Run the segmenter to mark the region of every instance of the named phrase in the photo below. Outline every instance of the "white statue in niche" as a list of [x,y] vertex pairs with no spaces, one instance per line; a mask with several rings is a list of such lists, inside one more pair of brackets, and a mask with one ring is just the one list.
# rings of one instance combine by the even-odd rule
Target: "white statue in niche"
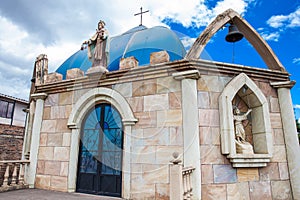
[[248,142],[246,140],[246,136],[244,127],[242,122],[247,119],[247,117],[252,110],[253,109],[249,109],[246,113],[242,114],[239,109],[239,108],[236,107],[234,110],[234,114],[233,116],[235,127],[235,138],[236,148],[236,152],[240,154],[253,154],[253,149],[252,145]]

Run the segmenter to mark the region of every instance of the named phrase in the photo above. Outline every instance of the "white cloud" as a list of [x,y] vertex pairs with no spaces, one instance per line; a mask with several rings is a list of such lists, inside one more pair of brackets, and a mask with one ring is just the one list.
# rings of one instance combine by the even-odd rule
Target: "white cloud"
[[288,26],[291,27],[300,27],[300,7],[295,11],[297,12],[292,13],[290,23]]
[[[208,25],[217,15],[230,8],[241,14],[246,12],[249,4],[254,0],[221,0],[211,7],[207,7],[204,0],[191,0],[183,2],[182,0],[151,0],[153,1],[142,0],[138,2],[135,0],[116,0],[112,3],[105,1],[98,1],[90,0],[73,2],[71,7],[70,2],[58,0],[54,0],[43,2],[32,0],[1,1],[0,12],[0,77],[2,81],[0,88],[0,93],[4,93],[10,95],[22,98],[28,98],[27,92],[29,91],[30,82],[35,58],[42,53],[48,55],[49,63],[49,72],[53,72],[65,60],[79,49],[82,42],[90,37],[94,32],[97,26],[99,19],[103,19],[106,23],[111,36],[120,34],[138,25],[140,21],[140,17],[134,17],[133,14],[139,12],[140,5],[143,5],[144,10],[149,9],[150,13],[143,15],[143,24],[149,27],[160,25],[168,26],[161,22],[167,19],[172,22],[180,23],[186,27],[200,27]],[[190,46],[195,39],[191,38],[184,40],[185,46]],[[296,24],[295,19],[292,23]]]
[[294,58],[292,62],[295,64],[300,65],[300,58]]
[[[65,42],[60,43],[46,46],[41,43],[37,40],[30,37],[29,33],[21,29],[21,27],[17,26],[11,22],[6,18],[0,17],[0,24],[1,22],[0,32],[4,34],[0,34],[0,50],[2,57],[0,55],[0,69],[2,70],[5,68],[10,70],[15,69],[14,72],[16,76],[18,71],[23,71],[27,69],[26,71],[32,70],[33,64],[36,58],[39,54],[43,53],[48,55],[50,68],[54,70],[61,64],[62,60],[68,58],[71,54],[80,49],[80,44]],[[24,64],[28,65],[30,66],[24,66]],[[12,65],[9,67],[7,66]]]
[[217,2],[217,6],[213,9],[213,13],[215,13],[215,17],[216,16],[221,13],[230,8],[241,14],[243,14],[246,10],[248,5],[247,1],[239,0],[225,0]]
[[291,28],[300,27],[300,7],[298,7],[295,12],[291,13],[287,15],[278,15],[272,16],[268,21],[267,19],[267,24],[272,27],[275,28],[286,28],[284,27]]
[[267,33],[263,33],[265,32],[261,33],[261,37],[262,36],[264,40],[269,41],[273,41],[278,42],[278,41],[280,37],[280,33],[279,32]]
[[193,0],[185,1],[184,3],[180,0],[163,0],[165,1],[158,0],[154,0],[150,1],[144,1],[145,8],[149,8],[151,12],[151,16],[160,21],[164,19],[169,19],[173,22],[177,22],[181,24],[186,27],[194,26],[199,27],[208,25],[217,15],[221,13],[230,8],[241,14],[245,12],[250,1],[244,0],[222,0],[216,3],[216,6],[212,8],[208,8],[204,3],[206,2],[203,0]]
[[189,49],[193,44],[195,42],[196,38],[191,38],[186,36],[186,37],[181,38],[181,40],[185,48],[185,49]]
[[280,15],[276,15],[278,16],[272,16],[267,22],[268,25],[274,28],[279,28],[285,25],[285,24],[288,19],[288,17],[286,16]]
[[300,105],[296,105],[298,104],[294,105],[294,109],[300,109]]

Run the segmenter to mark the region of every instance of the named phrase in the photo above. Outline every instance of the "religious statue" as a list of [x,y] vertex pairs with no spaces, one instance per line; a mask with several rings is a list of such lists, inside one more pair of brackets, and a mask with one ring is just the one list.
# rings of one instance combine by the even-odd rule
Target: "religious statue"
[[96,33],[87,41],[84,42],[81,49],[84,49],[87,44],[88,52],[88,57],[92,62],[92,67],[99,67],[104,68],[106,72],[109,71],[105,68],[107,68],[108,58],[108,32],[105,28],[105,22],[101,20],[98,23],[98,28],[96,29]]
[[252,145],[248,142],[246,140],[245,130],[242,122],[247,119],[247,117],[252,110],[253,109],[249,109],[246,113],[242,114],[241,114],[240,110],[236,107],[234,110],[234,114],[233,116],[235,128],[235,135],[236,147],[237,153],[249,154],[253,154],[253,149]]

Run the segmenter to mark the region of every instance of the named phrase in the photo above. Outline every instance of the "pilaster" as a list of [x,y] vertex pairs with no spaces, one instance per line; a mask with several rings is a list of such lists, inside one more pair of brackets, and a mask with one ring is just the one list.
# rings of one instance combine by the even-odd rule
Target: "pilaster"
[[182,120],[184,144],[183,157],[183,163],[184,167],[196,167],[192,175],[193,190],[194,198],[197,199],[201,199],[201,166],[200,157],[199,126],[198,114],[197,97],[197,81],[200,77],[200,74],[198,70],[191,70],[187,71],[175,73],[174,72],[173,76],[175,80],[180,80],[182,88]]
[[136,124],[134,123],[124,123],[123,121],[124,129],[124,134],[123,149],[122,176],[122,198],[126,199],[130,199],[131,183],[130,178],[131,180],[131,137],[132,125]]
[[80,132],[80,127],[78,127],[75,123],[73,124],[68,124],[68,127],[72,130],[71,139],[70,154],[69,166],[68,181],[68,192],[75,192],[76,188],[77,169],[78,163],[79,144]]
[[36,101],[35,108],[35,112],[33,121],[31,138],[30,151],[30,164],[28,165],[26,177],[27,177],[27,185],[28,183],[30,188],[34,188],[37,166],[38,154],[40,138],[40,134],[42,122],[44,106],[44,101],[48,94],[44,93],[38,93],[36,94],[32,94],[31,97]]
[[290,90],[294,85],[296,81],[287,81],[283,82],[274,82],[270,84],[275,88],[277,88],[282,122],[285,141],[286,150],[287,154],[288,166],[290,176],[290,180],[292,189],[293,199],[300,199],[300,149],[298,140],[294,114],[293,110],[293,106],[291,97]]

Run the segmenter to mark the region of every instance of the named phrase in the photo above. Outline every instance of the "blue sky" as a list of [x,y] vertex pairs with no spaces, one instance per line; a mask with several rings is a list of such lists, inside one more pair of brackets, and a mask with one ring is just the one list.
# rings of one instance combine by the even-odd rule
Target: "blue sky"
[[[297,83],[292,90],[292,96],[296,117],[296,118],[300,118],[300,74],[299,76],[300,61],[300,1],[268,0],[266,1],[258,1],[250,6],[243,16],[269,44],[285,68],[291,75],[291,80],[296,80]],[[267,68],[264,62],[249,42],[245,38],[239,42],[235,43],[233,48],[233,43],[227,43],[224,39],[228,31],[227,27],[220,31],[212,38],[213,41],[209,43],[205,49],[211,60],[241,64],[249,66],[253,66],[261,68]],[[166,22],[171,28],[180,32],[185,33],[192,37],[196,37],[203,31],[205,27],[200,27],[186,28],[179,23],[169,22],[167,19]],[[208,1],[207,4],[210,7],[214,7],[218,1]],[[233,56],[233,50],[234,52],[234,59]]]
[[[151,11],[143,16],[143,24],[148,27],[160,25],[167,26],[191,38],[185,44],[191,44],[215,17],[230,7],[242,15],[259,34],[266,40],[288,72],[292,74],[291,79],[298,81],[292,90],[292,95],[296,116],[300,119],[300,77],[299,73],[300,63],[300,0],[189,0],[185,1],[179,0],[154,0],[150,1],[144,0],[113,0],[111,4],[103,0],[88,0],[84,1],[76,0],[71,2],[56,0],[48,1],[26,0],[11,0],[1,2],[0,8],[0,78],[3,82],[0,86],[0,93],[18,97],[28,99],[31,76],[35,57],[42,53],[47,54],[49,59],[49,71],[53,72],[59,67],[61,63],[80,48],[81,43],[93,34],[100,18],[104,20],[111,35],[118,35],[140,24],[139,18],[133,16],[141,6]],[[227,28],[217,33],[206,47],[206,52],[212,60],[232,63],[232,44],[225,42],[224,38],[227,33]],[[234,45],[235,52],[234,63],[258,67],[266,68],[265,64],[248,42],[244,39]]]

